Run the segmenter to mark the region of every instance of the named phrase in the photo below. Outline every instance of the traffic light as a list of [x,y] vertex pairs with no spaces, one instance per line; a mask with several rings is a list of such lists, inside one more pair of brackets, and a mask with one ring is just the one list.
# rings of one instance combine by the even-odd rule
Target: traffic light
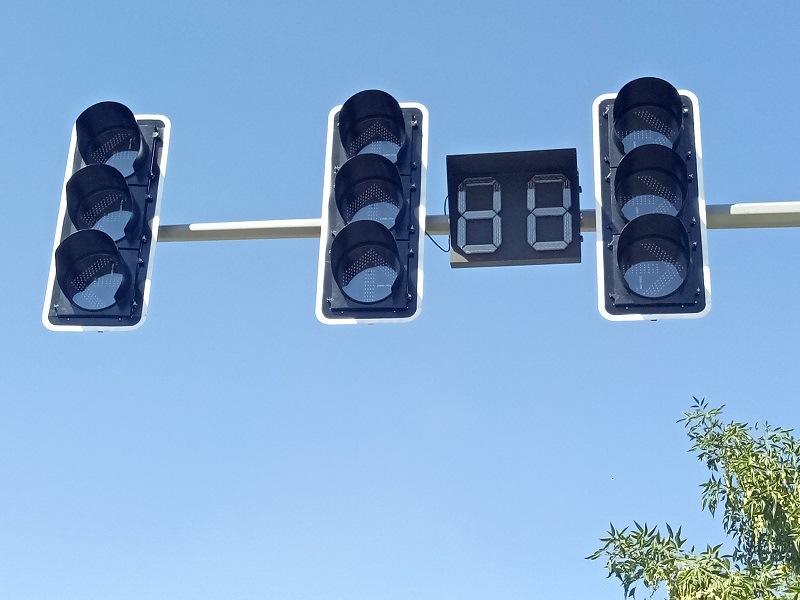
[[316,305],[317,318],[325,324],[364,323],[411,320],[419,314],[422,298],[428,115],[426,107],[416,103],[399,103],[387,93],[377,90],[367,90],[356,94],[329,113]]
[[698,100],[691,92],[677,90],[669,83],[658,78],[647,77],[628,82],[618,93],[599,96],[593,104],[598,284],[598,306],[602,315],[611,320],[651,320],[671,318],[698,318],[708,314],[711,302]]
[[464,267],[575,263],[581,260],[579,186],[576,149],[555,149],[547,150],[447,156],[447,171],[451,248],[450,257],[451,267]]
[[73,129],[66,169],[42,320],[47,329],[59,331],[98,331],[135,329],[145,320],[149,298],[151,270],[156,241],[170,133],[170,121],[162,115],[134,115],[128,107],[115,102],[101,102],[85,110],[77,119]]

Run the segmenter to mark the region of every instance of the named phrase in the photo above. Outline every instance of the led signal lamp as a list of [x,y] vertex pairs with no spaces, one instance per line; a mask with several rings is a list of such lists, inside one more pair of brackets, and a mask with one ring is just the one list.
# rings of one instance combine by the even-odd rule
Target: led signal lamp
[[579,182],[576,149],[560,149],[447,156],[447,171],[451,244],[450,261],[453,268],[575,263],[581,261]]
[[599,96],[593,104],[595,181],[597,205],[597,263],[599,312],[609,320],[652,320],[672,318],[699,318],[710,311],[711,300],[698,100],[691,92],[678,90],[662,79],[646,77],[628,82],[618,93]]
[[139,327],[146,317],[171,123],[162,115],[134,115],[128,107],[116,102],[101,102],[85,110],[76,120],[71,140],[42,319],[46,328],[57,331],[88,331],[129,330]]
[[399,103],[388,93],[378,90],[368,90],[356,94],[329,113],[325,167],[316,307],[317,319],[326,324],[369,323],[410,320],[418,316],[422,299],[425,210],[425,180],[427,160],[428,113],[425,107],[417,103]]

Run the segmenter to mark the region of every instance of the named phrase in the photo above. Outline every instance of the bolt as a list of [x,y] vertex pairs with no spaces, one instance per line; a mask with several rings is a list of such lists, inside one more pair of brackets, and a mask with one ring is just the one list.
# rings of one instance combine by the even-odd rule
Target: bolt
[[151,194],[147,194],[145,197],[145,201],[147,202],[151,202],[153,201],[153,197]]
[[152,138],[158,138],[160,135],[157,129],[152,132]]
[[690,149],[687,153],[687,159],[691,159],[693,155],[693,154],[691,150]]
[[412,224],[409,229],[411,235],[415,233],[415,228]]
[[413,171],[417,170],[418,166],[419,165],[415,162],[412,162],[410,166],[412,171]]
[[143,235],[141,239],[142,244],[147,243],[148,240],[146,236]]
[[694,217],[692,217],[690,224],[692,227],[696,226],[697,222],[696,218]]
[[692,245],[692,250],[696,250],[698,245],[698,243],[697,242],[693,242]]
[[413,128],[417,128],[418,126],[418,122],[415,116],[414,118],[413,116],[411,124]]
[[688,174],[687,178],[689,182],[692,182],[694,179],[694,175],[692,174]]
[[143,265],[144,264],[144,260],[142,258],[138,258],[137,262],[139,265]]
[[689,108],[684,106],[683,109],[683,114],[685,115],[689,113]]
[[417,187],[415,183],[412,183],[410,186],[410,190],[412,191],[416,191]]
[[695,296],[699,296],[701,292],[701,290],[698,286],[695,291]]
[[327,297],[326,300],[327,304],[332,304],[332,299],[331,297]]
[[413,299],[413,298],[412,294],[408,293],[407,296],[407,301],[412,301]]
[[613,242],[611,242],[607,244],[607,248],[609,251],[613,249]]
[[608,164],[610,164],[610,158],[608,156],[604,156],[603,161]]
[[608,118],[609,113],[610,111],[610,107],[608,106],[606,106],[602,115],[604,118]]

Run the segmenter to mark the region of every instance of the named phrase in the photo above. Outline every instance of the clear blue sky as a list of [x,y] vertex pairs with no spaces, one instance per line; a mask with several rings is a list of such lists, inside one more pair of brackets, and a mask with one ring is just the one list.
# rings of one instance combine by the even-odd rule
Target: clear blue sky
[[380,88],[430,109],[429,213],[439,214],[446,194],[446,154],[577,147],[584,208],[593,208],[591,103],[637,76],[656,75],[698,95],[702,114],[706,195],[709,203],[797,200],[800,195],[799,6],[796,2],[358,2],[341,3],[6,2],[0,56],[2,135],[2,336],[0,376],[0,594],[1,600],[396,600],[582,598],[605,600],[623,597],[600,563],[586,561],[611,521],[681,524],[692,543],[722,541],[721,523],[700,512],[699,484],[705,476],[676,421],[695,395],[726,405],[728,418],[798,425],[799,229],[709,231],[714,307],[704,320],[609,323],[597,311],[594,234],[584,234],[582,264],[452,270],[447,256],[426,241],[426,293],[421,318],[399,326],[324,327],[314,316],[318,242],[309,240],[158,244],[149,318],[142,329],[128,334],[62,334],[45,331],[40,318],[72,122],[83,109],[99,100],[119,100],[139,113],[166,113],[174,125],[161,223],[319,217],[328,111],[362,88]]

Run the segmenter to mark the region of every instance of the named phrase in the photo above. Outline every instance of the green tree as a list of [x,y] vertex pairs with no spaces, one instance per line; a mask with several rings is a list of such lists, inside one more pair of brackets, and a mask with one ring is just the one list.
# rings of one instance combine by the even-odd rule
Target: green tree
[[791,435],[793,431],[764,424],[723,423],[720,418],[723,407],[711,408],[706,401],[696,399],[690,410],[682,419],[692,444],[690,451],[705,463],[710,472],[709,480],[702,485],[702,507],[714,514],[720,508],[724,510],[723,525],[733,548],[730,554],[723,553],[722,543],[698,552],[694,546],[687,550],[680,528],[674,529],[667,524],[664,531],[634,522],[633,526],[619,529],[611,525],[607,537],[601,539],[604,545],[587,558],[607,558],[608,577],[615,576],[620,580],[626,597],[636,597],[637,586],[647,589],[650,597],[663,590],[669,600],[743,600],[766,599],[800,600],[800,441]]

